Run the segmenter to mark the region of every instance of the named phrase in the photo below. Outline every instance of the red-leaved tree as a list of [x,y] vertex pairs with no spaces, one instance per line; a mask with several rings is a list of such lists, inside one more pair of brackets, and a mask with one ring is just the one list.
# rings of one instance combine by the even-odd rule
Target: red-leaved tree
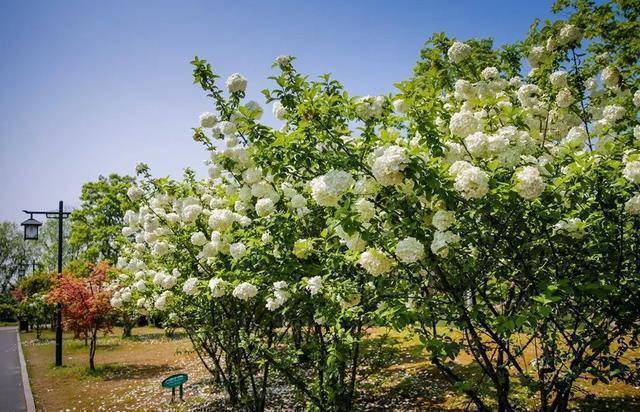
[[72,331],[78,336],[83,337],[90,342],[89,353],[89,365],[91,370],[95,370],[94,358],[96,349],[98,331],[110,332],[112,325],[112,307],[110,303],[111,292],[106,289],[107,284],[106,280],[109,267],[108,263],[103,262],[93,266],[92,272],[85,278],[80,278],[70,274],[62,274],[55,282],[54,286],[48,296],[50,301],[62,304],[63,326]]

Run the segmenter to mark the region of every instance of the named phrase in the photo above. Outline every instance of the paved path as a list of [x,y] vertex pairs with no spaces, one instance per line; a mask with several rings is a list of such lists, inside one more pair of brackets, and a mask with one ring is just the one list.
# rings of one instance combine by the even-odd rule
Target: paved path
[[17,327],[0,327],[0,411],[9,412],[27,411],[24,390],[22,380],[21,368],[19,355],[17,331]]

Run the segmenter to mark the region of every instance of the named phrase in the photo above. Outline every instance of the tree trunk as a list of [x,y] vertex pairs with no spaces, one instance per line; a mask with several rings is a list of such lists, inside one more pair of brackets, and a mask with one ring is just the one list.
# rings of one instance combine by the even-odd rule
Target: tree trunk
[[551,406],[550,410],[553,412],[566,412],[568,409],[568,404],[571,394],[572,382],[566,384],[561,386],[557,392]]
[[128,338],[132,336],[132,330],[134,326],[134,324],[132,320],[128,314],[124,314],[123,317],[123,331],[122,338]]
[[504,351],[500,350],[498,353],[497,362],[497,366],[496,370],[498,374],[499,383],[496,387],[498,398],[498,412],[509,412],[513,411],[509,401],[510,385],[510,381],[509,372],[504,362]]
[[89,352],[89,362],[90,370],[95,371],[95,366],[94,359],[96,350],[97,342],[97,327],[94,327],[91,334],[91,338]]

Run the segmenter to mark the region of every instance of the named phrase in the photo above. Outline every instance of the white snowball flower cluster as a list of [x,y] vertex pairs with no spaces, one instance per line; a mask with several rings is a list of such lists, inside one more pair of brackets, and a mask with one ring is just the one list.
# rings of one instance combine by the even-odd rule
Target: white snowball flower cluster
[[545,48],[541,46],[536,46],[532,47],[527,57],[527,59],[532,68],[536,68],[539,66],[540,62],[544,56],[545,50]]
[[196,232],[191,235],[190,240],[191,243],[196,246],[202,246],[206,244],[208,240],[207,239],[205,234],[201,232]]
[[309,278],[307,282],[306,288],[308,292],[309,292],[311,296],[315,296],[317,294],[322,290],[323,286],[323,281],[321,277],[319,276],[314,276],[310,278]]
[[406,113],[409,109],[410,108],[408,103],[403,99],[397,99],[392,102],[395,111],[399,113]]
[[559,89],[562,88],[566,87],[568,83],[568,74],[566,71],[562,70],[558,70],[550,74],[549,77],[550,82],[554,87]]
[[221,121],[214,126],[214,133],[220,136],[230,136],[234,135],[237,131],[237,127],[235,123],[230,121]]
[[219,278],[213,278],[209,280],[208,286],[209,288],[213,297],[216,298],[224,296],[228,283],[225,281]]
[[242,172],[242,179],[246,184],[251,185],[259,182],[262,180],[263,176],[262,170],[259,168],[251,167],[249,168],[248,168]]
[[122,235],[126,237],[130,236],[136,233],[137,229],[133,227],[125,226],[124,226],[121,231]]
[[632,99],[633,103],[636,107],[640,107],[640,90],[637,90],[634,94]]
[[603,108],[602,114],[604,119],[610,124],[612,124],[623,118],[626,112],[625,108],[619,105],[608,105]]
[[461,112],[454,113],[450,119],[449,128],[452,134],[459,137],[464,138],[475,132],[478,128],[478,121],[472,112],[468,111],[459,111]]
[[629,181],[636,184],[640,184],[640,160],[635,160],[633,161],[627,161],[624,168],[622,173],[625,178]]
[[502,128],[497,134],[487,136],[486,145],[487,151],[489,155],[498,156],[505,155],[505,151],[509,148],[510,142],[509,135],[503,132]]
[[582,33],[580,29],[575,26],[571,24],[565,24],[561,29],[558,38],[558,45],[568,45],[580,41],[582,38]]
[[120,290],[116,290],[110,300],[110,304],[115,308],[123,307],[123,304],[131,300],[132,295],[129,287]]
[[432,219],[432,225],[439,231],[445,231],[450,227],[456,222],[455,213],[452,211],[442,210],[438,210],[434,215]]
[[424,246],[418,240],[413,237],[408,237],[399,241],[396,246],[395,253],[396,257],[403,263],[412,263],[416,262],[420,260],[424,257]]
[[531,166],[527,166],[515,173],[516,182],[515,189],[521,197],[527,200],[532,200],[540,196],[544,189],[544,182],[537,167]]
[[239,73],[234,73],[227,78],[226,83],[227,88],[230,93],[241,92],[245,92],[247,85],[247,79]]
[[132,185],[127,191],[127,196],[134,202],[138,200],[144,195],[144,191],[137,186],[136,185]]
[[297,193],[292,196],[291,197],[289,203],[292,208],[297,209],[305,209],[307,205],[307,199],[302,195],[298,193]]
[[577,148],[583,146],[588,136],[586,131],[584,127],[580,126],[573,126],[569,131],[561,143],[570,147]]
[[279,200],[279,196],[280,197],[271,184],[265,180],[260,181],[255,183],[251,185],[251,195],[257,198],[271,198],[275,204]]
[[288,55],[279,55],[275,60],[275,64],[281,67],[288,65],[292,61],[292,57]]
[[620,80],[620,76],[618,70],[614,67],[609,67],[604,68],[601,74],[601,78],[602,82],[607,88],[614,89],[618,87]]
[[377,181],[373,178],[365,177],[361,177],[356,183],[354,187],[354,193],[355,193],[364,197],[372,197],[376,196],[379,191],[381,187]]
[[524,84],[517,90],[516,95],[518,100],[523,107],[530,107],[534,106],[539,102],[537,97],[540,92],[539,86],[532,84]]
[[497,68],[495,67],[487,67],[481,71],[481,78],[487,81],[496,80],[500,78],[500,74]]
[[133,287],[140,292],[143,293],[147,290],[146,282],[142,279],[140,279],[133,284]]
[[154,256],[161,257],[165,255],[169,252],[170,248],[170,246],[167,242],[161,241],[157,241],[153,246],[152,253]]
[[236,217],[233,212],[227,209],[216,209],[212,210],[208,220],[209,227],[215,231],[223,232],[229,229],[236,220]]
[[198,217],[202,212],[203,210],[202,206],[195,204],[191,204],[186,206],[182,209],[181,218],[184,223],[191,223],[195,222]]
[[360,199],[353,205],[358,214],[361,221],[365,223],[369,222],[375,215],[376,211],[374,203],[366,199]]
[[569,89],[567,88],[563,88],[565,89],[560,90],[556,96],[556,100],[555,100],[558,107],[563,108],[568,108],[574,103],[575,99],[573,95]]
[[245,244],[241,242],[236,242],[238,243],[233,243],[230,245],[229,252],[231,256],[235,259],[239,259],[246,255],[247,251],[247,248]]
[[472,50],[470,46],[464,43],[459,41],[455,41],[450,47],[447,52],[448,57],[452,62],[456,64],[460,63],[468,58],[471,54]]
[[454,188],[466,199],[476,199],[484,197],[487,193],[489,189],[488,183],[489,179],[487,173],[465,161],[457,161],[450,167],[449,172],[455,177]]
[[171,289],[177,283],[177,279],[179,275],[179,272],[174,272],[174,275],[168,274],[164,272],[160,271],[161,272],[156,272],[153,278],[153,283],[157,286],[159,286],[165,289]]
[[433,253],[443,258],[447,257],[449,253],[449,246],[458,243],[460,240],[460,236],[450,231],[437,231],[434,233],[434,237],[430,247]]
[[255,205],[255,210],[258,216],[263,217],[269,216],[275,209],[275,205],[272,199],[268,198],[261,198],[263,199],[258,199]]
[[386,255],[385,253],[375,249],[368,249],[359,256],[358,264],[364,268],[367,272],[374,276],[379,276],[391,270],[393,264],[393,260]]
[[628,214],[633,215],[640,215],[640,194],[638,194],[629,199],[625,204],[625,210]]
[[247,301],[254,298],[257,295],[258,291],[257,287],[252,284],[248,282],[243,282],[236,286],[233,290],[232,295],[240,300]]
[[172,292],[168,291],[165,291],[155,300],[154,305],[155,309],[162,311],[165,310],[169,299],[173,296]]
[[287,282],[283,281],[278,281],[273,284],[274,290],[274,297],[268,297],[265,307],[270,311],[274,311],[281,307],[286,301],[288,297],[288,295],[285,289],[287,286]]
[[376,117],[380,116],[382,113],[385,100],[383,96],[366,96],[359,99],[356,104],[356,112],[361,118],[365,120]]
[[475,132],[465,138],[464,142],[467,149],[472,156],[481,158],[486,156],[488,153],[488,137],[485,133],[481,132]]
[[203,128],[213,128],[216,124],[218,119],[217,118],[214,113],[208,112],[203,112],[199,117],[200,126]]
[[581,219],[577,218],[569,218],[558,221],[553,227],[555,233],[563,234],[570,237],[574,239],[580,239],[585,236],[585,232],[584,223]]
[[211,241],[207,243],[203,246],[202,253],[202,257],[208,258],[212,258],[218,255],[218,253],[228,251],[228,247],[229,248],[227,239],[221,233],[217,231],[213,231],[211,235]]
[[286,110],[282,104],[278,101],[277,101],[273,104],[272,111],[272,112],[275,118],[279,120],[285,120],[286,116]]
[[463,79],[457,79],[454,85],[454,98],[461,101],[470,99],[476,95],[476,91],[472,83],[467,80]]
[[373,153],[374,158],[372,168],[372,172],[378,183],[384,186],[398,185],[402,183],[403,179],[402,172],[409,160],[405,148],[395,145],[384,148],[380,148]]
[[323,175],[312,179],[309,183],[312,193],[312,197],[319,206],[333,207],[337,206],[340,199],[349,189],[355,182],[349,173],[341,170],[332,170]]
[[183,292],[187,295],[191,296],[196,294],[197,290],[198,282],[199,282],[198,278],[192,277],[191,277],[184,282],[183,287]]

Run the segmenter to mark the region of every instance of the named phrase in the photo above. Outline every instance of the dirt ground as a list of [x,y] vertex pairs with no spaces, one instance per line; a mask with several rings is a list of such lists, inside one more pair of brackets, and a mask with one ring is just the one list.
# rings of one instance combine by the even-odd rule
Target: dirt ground
[[[162,329],[145,327],[133,329],[134,338],[120,339],[121,331],[117,329],[107,336],[100,337],[96,357],[97,371],[88,371],[88,350],[83,341],[73,340],[71,335],[64,335],[64,367],[53,368],[54,354],[53,332],[45,330],[42,340],[37,340],[34,333],[22,333],[21,337],[37,409],[44,411],[148,411],[183,410],[215,411],[220,409],[219,402],[225,395],[210,383],[209,376],[192,349],[189,340],[179,333],[170,339]],[[389,338],[393,344],[391,357],[393,365],[376,374],[367,377],[360,386],[362,395],[357,403],[366,411],[462,411],[469,406],[467,400],[453,392],[443,377],[424,357],[419,348],[418,340],[403,334],[391,333]],[[592,386],[585,378],[579,382],[573,409],[587,411],[640,411],[640,388],[616,382]],[[169,390],[161,388],[160,383],[165,377],[177,373],[188,373],[189,379],[185,387],[185,402],[169,403],[171,395]],[[457,359],[461,373],[476,373],[470,357],[463,354]],[[287,400],[271,405],[273,411],[295,410]],[[522,390],[515,389],[513,394],[525,404],[533,402],[530,396]],[[286,394],[286,387],[273,389]],[[371,336],[379,336],[380,331],[374,331]]]
[[21,334],[29,374],[37,410],[48,411],[123,411],[186,409],[188,405],[178,404],[170,406],[171,391],[159,386],[163,378],[176,373],[188,373],[189,379],[185,388],[185,399],[189,400],[189,405],[201,403],[203,398],[200,394],[202,380],[207,378],[208,373],[201,365],[196,355],[192,352],[189,340],[179,335],[173,339],[166,337],[162,329],[144,327],[133,329],[133,339],[120,339],[121,331],[117,329],[109,336],[100,337],[96,357],[96,372],[90,372],[88,368],[88,350],[82,341],[72,340],[72,336],[65,334],[63,344],[63,368],[54,368],[54,334],[50,331],[45,331],[42,342],[35,339],[35,333]]

